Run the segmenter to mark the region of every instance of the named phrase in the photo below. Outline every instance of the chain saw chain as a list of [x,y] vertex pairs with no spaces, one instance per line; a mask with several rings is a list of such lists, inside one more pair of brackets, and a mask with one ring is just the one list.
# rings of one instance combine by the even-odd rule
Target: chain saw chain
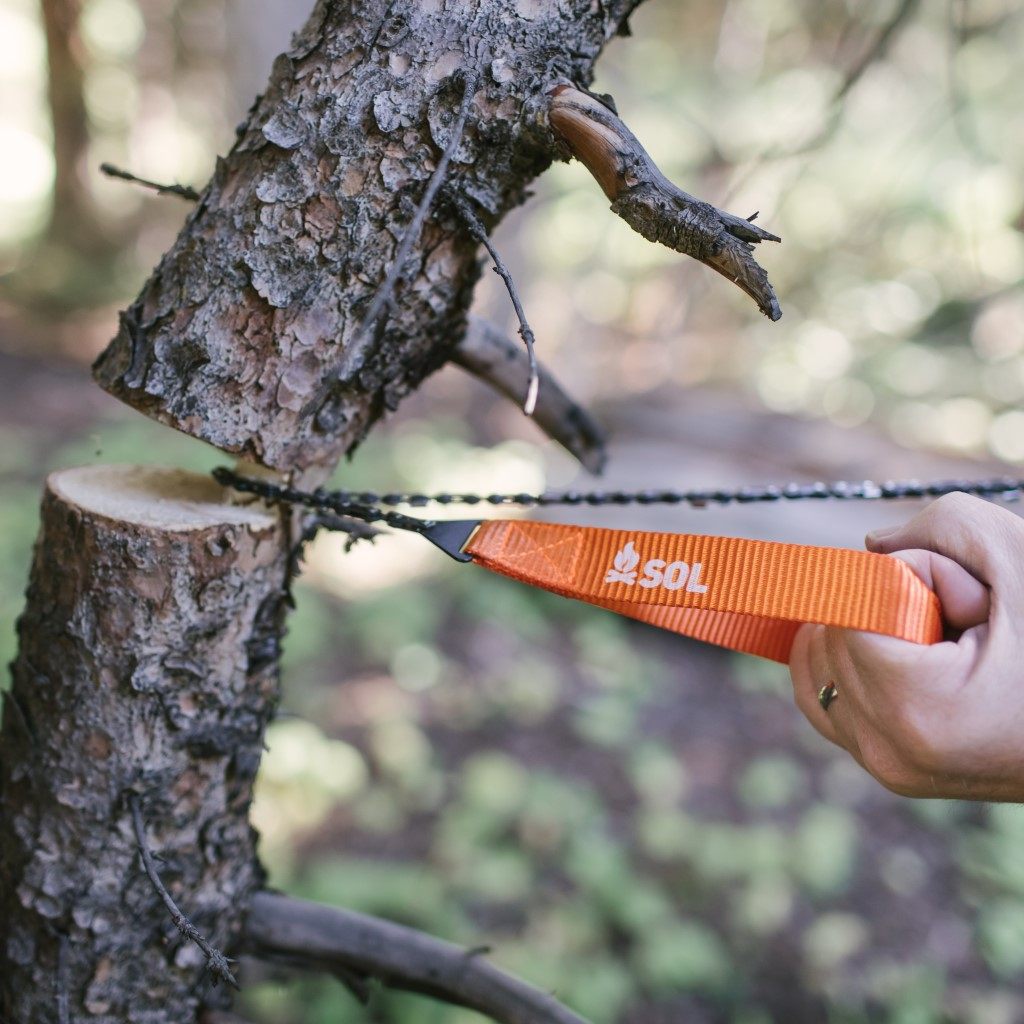
[[516,506],[529,507],[572,506],[687,505],[694,508],[759,503],[826,500],[853,500],[862,501],[934,498],[957,491],[984,498],[1018,501],[1024,488],[1024,479],[1001,477],[984,480],[944,480],[925,482],[914,480],[875,482],[869,481],[747,486],[730,489],[577,491],[573,490],[536,493],[438,493],[353,491],[317,489],[311,492],[242,475],[221,467],[212,472],[218,483],[269,501],[305,506],[374,522],[380,521],[397,528],[417,530],[424,521],[379,507],[409,506],[413,507],[463,505]]

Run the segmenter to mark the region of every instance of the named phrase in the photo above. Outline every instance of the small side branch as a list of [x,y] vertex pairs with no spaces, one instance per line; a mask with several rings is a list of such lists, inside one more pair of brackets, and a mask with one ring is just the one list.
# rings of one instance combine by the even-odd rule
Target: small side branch
[[298,959],[311,967],[372,977],[389,987],[420,993],[448,1003],[473,1009],[501,1024],[588,1024],[585,1020],[548,995],[497,969],[476,950],[468,950],[397,924],[347,910],[264,892],[253,897],[245,926],[245,937],[255,955],[268,958]]
[[493,262],[493,269],[501,278],[505,285],[517,316],[520,325],[519,332],[524,343],[528,361],[529,375],[527,393],[523,405],[524,414],[531,417],[536,410],[539,386],[539,372],[535,349],[535,336],[526,318],[522,303],[512,275],[492,243],[485,227],[468,202],[458,195],[452,194],[449,199],[476,242],[484,245]]
[[207,959],[207,970],[217,979],[225,982],[238,989],[238,984],[230,969],[232,962],[221,952],[212,946],[178,907],[164,885],[156,869],[153,856],[146,839],[144,821],[139,800],[135,794],[131,794],[128,799],[136,840],[146,874],[167,909],[174,924],[183,935],[198,946]]
[[316,515],[310,527],[313,536],[321,528],[329,531],[343,533],[348,537],[345,543],[345,553],[349,552],[361,541],[368,541],[372,543],[381,532],[369,524],[349,516],[341,516],[321,513]]
[[[571,398],[546,368],[541,364],[537,369],[540,384],[537,403],[533,418],[538,427],[549,437],[575,456],[586,469],[595,474],[601,474],[606,461],[605,438],[604,432],[588,411]],[[531,369],[527,351],[492,324],[478,317],[470,316],[468,330],[451,355],[452,361],[512,400],[518,402],[524,380],[528,379]]]
[[553,129],[575,157],[585,164],[611,201],[613,210],[643,237],[698,259],[735,283],[755,300],[761,311],[773,321],[781,318],[781,309],[767,275],[753,257],[753,246],[763,241],[780,241],[779,237],[751,223],[757,214],[745,219],[721,210],[679,189],[663,175],[637,139],[616,114],[596,97],[565,83],[557,85],[549,95],[549,120]]
[[163,184],[139,177],[128,171],[108,163],[102,163],[99,170],[107,176],[136,184],[154,191],[161,195],[175,195],[187,201],[196,202],[200,199],[200,193],[192,187],[179,184]]

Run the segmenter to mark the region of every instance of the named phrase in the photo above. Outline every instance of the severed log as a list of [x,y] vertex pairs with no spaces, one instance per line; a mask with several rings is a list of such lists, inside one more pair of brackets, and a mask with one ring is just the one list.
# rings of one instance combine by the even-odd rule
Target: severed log
[[268,87],[242,124],[232,151],[219,162],[177,239],[122,318],[119,332],[93,368],[99,385],[139,411],[226,451],[281,472],[309,469],[320,478],[359,443],[371,425],[448,359],[465,330],[466,315],[480,268],[477,244],[455,214],[432,208],[401,267],[389,305],[371,331],[362,327],[394,265],[455,133],[469,90],[465,128],[452,154],[443,186],[471,201],[488,231],[526,197],[529,182],[564,151],[548,118],[548,91],[563,80],[586,86],[603,46],[619,31],[640,0],[548,4],[489,0],[467,5],[381,0],[352,4],[321,0],[289,52],[276,60]]
[[209,984],[205,954],[178,930],[142,864],[130,807],[134,805],[156,868],[180,912],[215,946],[229,945],[238,932],[245,903],[263,879],[247,814],[267,723],[277,702],[276,652],[288,570],[284,520],[261,506],[226,505],[223,492],[210,478],[174,470],[114,466],[61,470],[48,479],[10,691],[5,697],[0,737],[0,1021],[193,1022]]

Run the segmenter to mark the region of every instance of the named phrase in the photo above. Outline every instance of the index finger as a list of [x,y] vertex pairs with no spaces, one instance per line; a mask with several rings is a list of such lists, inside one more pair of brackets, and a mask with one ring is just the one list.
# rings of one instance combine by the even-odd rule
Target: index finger
[[936,593],[940,603],[945,624],[955,631],[962,631],[987,621],[990,609],[990,594],[988,588],[958,563],[947,557],[932,551],[917,549],[894,551],[892,556],[904,561],[927,586]]

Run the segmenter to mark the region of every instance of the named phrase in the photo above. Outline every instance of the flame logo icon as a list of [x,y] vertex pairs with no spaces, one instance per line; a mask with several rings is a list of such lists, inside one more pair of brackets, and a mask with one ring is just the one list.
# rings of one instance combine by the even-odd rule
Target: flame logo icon
[[630,585],[635,584],[637,574],[636,569],[641,558],[630,541],[615,555],[613,563],[614,567],[608,570],[603,581],[607,583],[618,582]]

